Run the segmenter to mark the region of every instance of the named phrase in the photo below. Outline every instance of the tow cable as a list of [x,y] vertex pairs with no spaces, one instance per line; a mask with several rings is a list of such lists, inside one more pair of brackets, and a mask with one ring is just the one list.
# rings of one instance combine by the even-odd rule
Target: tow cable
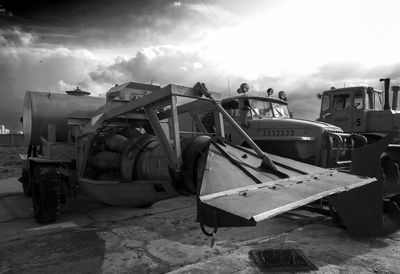
[[212,248],[214,246],[216,235],[218,228],[217,223],[217,215],[216,211],[213,211],[214,227],[212,232],[208,232],[205,227],[202,220],[200,220],[200,227],[202,231],[206,236],[211,237],[210,246]]
[[212,233],[211,231],[211,233],[206,230],[202,222],[201,221],[200,226],[202,231],[206,236],[211,237],[210,245],[211,249],[214,245],[215,241],[215,237],[218,229],[216,225],[214,228]]

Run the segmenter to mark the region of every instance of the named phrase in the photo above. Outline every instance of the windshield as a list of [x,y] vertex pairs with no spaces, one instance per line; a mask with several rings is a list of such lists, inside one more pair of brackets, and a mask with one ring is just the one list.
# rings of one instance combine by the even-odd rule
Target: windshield
[[222,101],[222,107],[233,117],[241,117],[245,112],[248,118],[256,118],[260,119],[265,118],[271,118],[275,117],[284,118],[290,118],[290,117],[287,105],[276,102],[272,103],[270,101],[266,101],[257,99],[251,99],[245,98],[241,100],[237,99]]
[[272,103],[267,101],[263,101],[254,99],[250,99],[249,102],[250,108],[252,115],[252,117],[263,118],[269,118],[276,117],[285,118],[289,118],[289,112],[287,106],[279,103]]
[[383,106],[382,93],[376,92],[374,93],[375,99],[375,109],[378,110],[383,110]]
[[273,116],[273,114],[270,102],[258,100],[250,99],[249,102],[250,109],[252,116],[252,117],[265,118],[272,118]]
[[383,110],[383,103],[382,92],[374,90],[375,89],[369,88],[367,91],[368,96],[367,97],[367,107],[368,109]]
[[277,103],[272,103],[274,111],[275,117],[288,118],[290,118],[289,112],[287,107],[288,106]]

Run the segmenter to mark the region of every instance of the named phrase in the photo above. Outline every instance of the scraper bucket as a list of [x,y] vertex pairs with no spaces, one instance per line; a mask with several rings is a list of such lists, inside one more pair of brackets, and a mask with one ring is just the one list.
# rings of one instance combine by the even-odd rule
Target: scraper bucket
[[[374,178],[363,177],[310,165],[274,155],[267,155],[276,167],[277,171],[263,168],[262,161],[252,150],[234,146],[224,143],[212,142],[208,150],[207,158],[203,158],[204,172],[199,172],[197,195],[197,220],[200,224],[210,226],[215,232],[217,227],[243,226],[250,226],[267,219],[325,198],[332,197],[331,203],[335,206],[337,213],[342,217],[342,211],[346,210],[348,202],[363,221],[368,222],[372,219],[375,226],[364,234],[369,234],[379,228],[379,220],[382,220],[382,209],[373,208],[382,205],[382,195],[375,195],[379,185]],[[346,194],[366,197],[362,207],[357,207],[357,201],[347,198]],[[369,215],[362,215],[365,206],[372,206],[373,210],[368,210]],[[347,216],[343,216],[343,220],[348,220]],[[371,196],[374,202],[368,200]]]

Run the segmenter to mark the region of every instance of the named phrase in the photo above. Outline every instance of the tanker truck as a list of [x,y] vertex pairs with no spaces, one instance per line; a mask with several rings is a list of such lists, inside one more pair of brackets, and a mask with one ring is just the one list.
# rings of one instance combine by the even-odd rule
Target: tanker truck
[[[344,222],[350,233],[361,235],[374,235],[388,233],[382,217],[382,199],[376,194],[382,187],[376,179],[326,169],[263,152],[218,102],[220,95],[207,89],[204,84],[197,83],[193,88],[170,84],[164,87],[130,82],[110,88],[105,99],[90,96],[86,93],[77,90],[62,94],[28,91],[25,95],[23,114],[23,124],[28,152],[23,158],[24,188],[27,195],[31,194],[35,220],[41,223],[55,222],[63,204],[75,197],[78,192],[83,192],[105,204],[137,207],[148,206],[157,201],[180,195],[193,195],[197,202],[197,221],[206,235],[213,236],[218,227],[249,226],[266,219],[324,198],[328,199],[335,212]],[[247,142],[249,149],[225,142],[224,122],[228,123]],[[186,132],[180,126],[179,119],[180,115],[189,115],[201,132]],[[199,116],[209,112],[213,113],[215,129],[213,133],[207,131]],[[206,226],[213,228],[213,232],[207,231]]]

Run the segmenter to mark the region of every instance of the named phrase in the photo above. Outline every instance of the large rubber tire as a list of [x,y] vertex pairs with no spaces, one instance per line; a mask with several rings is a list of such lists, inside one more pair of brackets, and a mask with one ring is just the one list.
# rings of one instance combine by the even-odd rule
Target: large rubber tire
[[32,195],[31,177],[28,170],[26,169],[22,169],[22,175],[19,179],[20,183],[21,182],[24,194],[26,195],[24,196],[31,197]]
[[210,145],[211,139],[208,135],[200,135],[195,137],[191,143],[184,150],[182,154],[182,165],[181,174],[185,190],[194,195],[198,194],[200,190],[201,184],[206,166],[207,163],[208,151]]
[[216,132],[215,128],[214,113],[210,112],[205,114],[201,117],[201,121],[203,124],[208,133],[214,133]]
[[56,221],[59,213],[60,195],[60,176],[58,172],[52,167],[36,166],[33,172],[32,179],[32,199],[34,215],[35,219],[40,223],[44,224],[49,223]]

